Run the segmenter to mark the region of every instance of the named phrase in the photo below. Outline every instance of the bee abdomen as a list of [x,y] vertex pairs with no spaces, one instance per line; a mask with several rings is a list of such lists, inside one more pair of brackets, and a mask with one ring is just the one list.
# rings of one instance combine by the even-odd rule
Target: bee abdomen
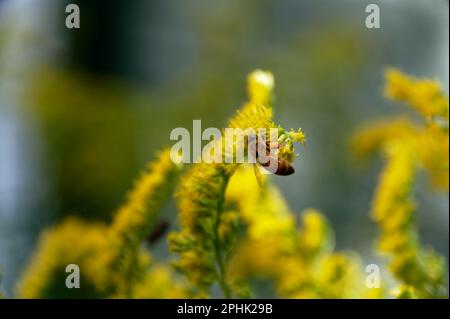
[[285,163],[281,164],[279,161],[278,166],[278,167],[275,173],[277,175],[283,176],[287,176],[293,174],[295,171],[292,165],[289,164],[291,163]]

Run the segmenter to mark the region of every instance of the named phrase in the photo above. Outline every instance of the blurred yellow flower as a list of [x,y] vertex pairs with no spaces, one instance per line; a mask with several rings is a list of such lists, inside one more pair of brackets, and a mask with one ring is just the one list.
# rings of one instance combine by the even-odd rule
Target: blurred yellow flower
[[448,122],[449,108],[448,98],[442,94],[442,88],[439,82],[427,79],[421,80],[408,76],[393,68],[386,71],[386,78],[387,84],[385,88],[385,95],[392,100],[404,102],[421,114],[424,118],[428,119],[432,117],[444,117]]
[[[110,262],[112,255],[107,228],[103,225],[88,223],[75,218],[69,218],[58,226],[46,231],[42,235],[33,258],[18,287],[18,295],[23,298],[44,298],[56,295],[69,297],[78,293],[88,297],[98,297],[105,296],[110,292],[107,287],[103,286],[103,280],[97,277],[104,275],[105,266]],[[68,290],[65,286],[65,269],[68,264],[77,264],[80,268],[84,279],[80,289]],[[90,259],[95,262],[95,266],[88,260]]]
[[428,80],[421,80],[409,77],[394,69],[386,71],[386,81],[385,94],[389,99],[404,102],[423,116],[423,123],[416,123],[408,119],[385,121],[362,129],[352,140],[352,147],[356,155],[366,157],[377,152],[383,155],[385,162],[373,199],[371,215],[381,229],[377,245],[379,251],[390,258],[389,268],[394,275],[403,285],[396,295],[400,298],[410,297],[433,298],[446,296],[444,285],[444,265],[441,257],[431,250],[423,248],[419,241],[417,232],[413,224],[416,207],[414,199],[414,189],[416,176],[421,169],[427,172],[436,188],[448,190],[448,146],[449,142],[448,127],[448,98],[443,92],[439,83]]
[[[141,248],[141,243],[149,233],[154,224],[158,210],[164,203],[171,192],[179,167],[170,161],[170,155],[168,150],[162,152],[154,163],[150,164],[147,172],[143,173],[136,183],[126,202],[118,211],[111,226],[91,223],[74,218],[70,218],[58,225],[48,230],[42,235],[32,260],[24,275],[18,288],[19,296],[26,298],[39,298],[55,296],[66,297],[128,297],[132,296],[132,286],[150,266],[150,255]],[[66,273],[64,268],[69,264],[78,264],[83,278],[83,283],[81,289],[68,289],[64,286]]]
[[270,101],[271,95],[275,85],[274,78],[271,72],[260,70],[256,70],[248,75],[248,93],[250,101],[255,104],[263,105],[268,106],[271,104]]

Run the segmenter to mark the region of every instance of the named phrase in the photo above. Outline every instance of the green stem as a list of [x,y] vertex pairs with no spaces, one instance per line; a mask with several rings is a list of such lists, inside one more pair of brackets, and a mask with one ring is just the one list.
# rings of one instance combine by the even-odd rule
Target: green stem
[[223,294],[225,298],[231,298],[231,295],[229,287],[227,286],[226,279],[226,272],[220,245],[218,237],[215,241],[215,251],[216,261],[218,265],[219,270],[218,275],[218,281],[222,290]]
[[218,281],[222,291],[225,298],[231,298],[231,293],[229,288],[226,282],[226,269],[225,264],[224,257],[222,253],[222,247],[219,233],[220,219],[223,207],[225,192],[228,181],[228,177],[224,173],[223,178],[224,176],[222,185],[221,196],[218,202],[216,216],[214,226],[214,250],[216,262],[218,267],[218,271],[217,275],[218,277]]

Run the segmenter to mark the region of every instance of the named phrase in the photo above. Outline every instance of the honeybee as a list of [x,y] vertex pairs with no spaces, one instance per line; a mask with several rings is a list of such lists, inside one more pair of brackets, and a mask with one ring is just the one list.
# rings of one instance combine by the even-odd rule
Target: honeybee
[[295,172],[294,168],[289,161],[277,156],[269,155],[269,159],[270,160],[265,163],[258,162],[258,164],[262,166],[263,167],[267,167],[272,160],[272,159],[277,161],[277,168],[275,172],[272,172],[276,175],[283,176],[287,176],[292,174]]
[[[281,145],[277,142],[272,142],[266,141],[264,146],[258,145],[258,139],[256,138],[248,141],[248,146],[249,154],[251,154],[255,157],[256,161],[254,167],[255,175],[260,186],[262,185],[262,178],[258,166],[273,174],[281,176],[287,176],[293,174],[295,171],[293,167],[289,161],[283,158],[273,154],[273,149],[278,149]],[[259,154],[262,152],[265,153],[263,157],[264,159],[264,163],[261,159]],[[276,168],[274,172],[272,166],[270,165],[276,162]]]

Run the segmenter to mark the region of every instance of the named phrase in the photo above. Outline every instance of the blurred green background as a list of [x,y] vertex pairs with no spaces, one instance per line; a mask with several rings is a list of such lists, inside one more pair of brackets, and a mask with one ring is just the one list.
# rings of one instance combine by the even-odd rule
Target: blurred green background
[[[307,207],[319,208],[329,218],[335,230],[337,248],[359,250],[367,263],[382,262],[372,251],[376,229],[367,216],[380,165],[369,168],[361,167],[349,157],[347,143],[351,133],[366,122],[407,110],[384,101],[381,93],[383,68],[393,66],[413,75],[431,77],[441,81],[448,93],[449,41],[448,2],[444,0],[352,1],[315,0],[177,1],[112,0],[105,2],[84,0],[70,1],[48,0],[0,0],[0,267],[3,277],[0,288],[10,294],[34,247],[40,231],[69,215],[77,215],[94,220],[109,220],[139,171],[159,148],[170,145],[169,134],[172,129],[180,126],[191,129],[193,119],[201,119],[203,127],[221,127],[245,99],[246,74],[256,68],[269,69],[276,77],[276,119],[285,127],[302,127],[308,138],[308,148],[295,163],[296,174],[287,178],[275,178],[295,214]],[[417,192],[419,207],[418,225],[423,241],[432,245],[448,259],[449,227],[448,194],[431,194],[419,191],[426,186],[423,180]],[[65,6],[69,3],[79,4],[81,12],[81,29],[65,28]],[[365,8],[368,3],[378,3],[381,11],[381,29],[367,29]],[[165,242],[157,246],[157,255],[166,256]],[[173,214],[175,208],[172,202],[165,210]]]

